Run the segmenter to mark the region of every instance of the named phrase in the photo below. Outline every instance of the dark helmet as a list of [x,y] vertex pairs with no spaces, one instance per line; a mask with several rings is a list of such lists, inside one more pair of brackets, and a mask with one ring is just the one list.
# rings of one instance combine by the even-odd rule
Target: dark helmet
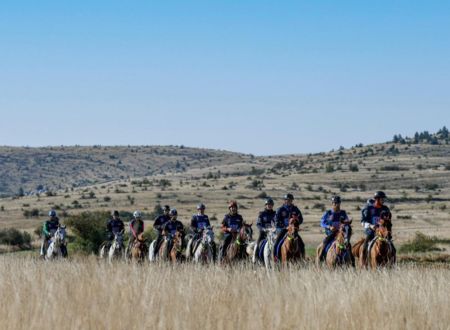
[[267,198],[265,202],[265,205],[274,205],[274,202],[272,198]]
[[56,211],[52,209],[53,210],[50,210],[48,214],[50,218],[51,217],[56,217],[57,215]]
[[174,207],[172,210],[171,208],[169,215],[172,216],[177,216],[178,214],[176,209]]
[[284,198],[286,200],[294,200],[294,196],[290,193],[289,193],[285,195]]
[[114,216],[119,216],[119,211],[115,210],[113,211],[112,211],[111,215]]
[[374,198],[381,198],[385,199],[387,198],[386,194],[382,191],[378,191],[374,194]]
[[337,195],[336,195],[332,197],[331,200],[332,203],[339,204],[341,203],[341,197]]
[[170,211],[170,206],[168,205],[166,205],[163,207],[163,211]]
[[231,200],[229,203],[228,208],[234,207],[238,208],[237,202],[235,200]]
[[197,206],[197,210],[205,210],[206,208],[206,207],[203,203],[199,203]]

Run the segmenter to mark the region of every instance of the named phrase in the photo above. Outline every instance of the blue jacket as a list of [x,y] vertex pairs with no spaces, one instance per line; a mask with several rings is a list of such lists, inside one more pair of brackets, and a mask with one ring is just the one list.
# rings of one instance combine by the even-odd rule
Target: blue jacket
[[289,220],[293,214],[297,214],[299,219],[299,224],[303,224],[303,218],[301,212],[297,206],[293,205],[289,206],[285,204],[278,209],[276,213],[276,228],[278,229],[282,229],[287,228],[289,224]]
[[116,219],[112,218],[108,220],[107,225],[107,231],[111,233],[116,234],[124,230],[124,224],[122,220],[120,219]]
[[226,214],[222,222],[222,225],[226,227],[237,231],[240,230],[243,225],[243,219],[241,215],[239,214],[234,215],[228,214]]
[[323,215],[321,219],[321,227],[326,229],[327,236],[329,233],[330,235],[330,231],[327,227],[332,226],[336,228],[339,228],[341,219],[348,221],[349,219],[345,211],[343,210],[337,211],[339,212],[335,212],[332,210],[327,210]]
[[204,229],[205,228],[210,227],[210,223],[209,219],[207,215],[195,214],[197,215],[193,215],[191,221],[191,229],[195,232],[197,232]]
[[275,225],[275,218],[276,212],[273,210],[269,210],[265,209],[264,211],[260,212],[257,221],[256,225],[260,230],[269,228]]
[[177,232],[175,231],[179,231],[183,232],[184,231],[184,227],[182,223],[180,221],[176,220],[170,220],[163,225],[162,230],[165,231],[169,232],[172,236],[173,235]]
[[381,208],[377,208],[373,205],[367,205],[362,211],[361,223],[365,224],[376,225],[377,225],[380,219],[380,216],[383,211],[388,212],[389,216],[389,218],[391,217],[391,213],[388,207],[384,205],[383,204]]
[[170,216],[168,215],[159,215],[155,220],[153,227],[160,232],[161,232],[164,225],[164,224],[170,220]]

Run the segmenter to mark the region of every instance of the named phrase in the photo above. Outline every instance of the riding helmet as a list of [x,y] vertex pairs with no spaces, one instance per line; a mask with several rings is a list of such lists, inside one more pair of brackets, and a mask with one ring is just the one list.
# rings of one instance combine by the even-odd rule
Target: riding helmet
[[374,194],[374,198],[383,198],[383,199],[387,198],[386,194],[382,191],[378,191]]
[[290,193],[289,193],[285,195],[284,198],[286,200],[294,200],[294,196]]

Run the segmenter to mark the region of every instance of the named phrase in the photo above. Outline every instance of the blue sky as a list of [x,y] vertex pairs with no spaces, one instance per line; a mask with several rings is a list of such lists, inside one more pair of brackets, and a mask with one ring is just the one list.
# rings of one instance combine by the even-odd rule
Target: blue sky
[[450,126],[450,2],[446,1],[160,1],[110,1],[1,1],[0,9],[0,145],[152,145],[181,145],[232,150],[261,155],[326,151],[333,148],[386,141],[396,134],[410,135],[419,130],[435,131],[445,125]]

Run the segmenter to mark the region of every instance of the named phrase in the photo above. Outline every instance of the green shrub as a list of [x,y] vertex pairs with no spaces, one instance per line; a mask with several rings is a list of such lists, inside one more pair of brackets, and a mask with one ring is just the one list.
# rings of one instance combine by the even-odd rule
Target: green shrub
[[415,237],[400,247],[399,252],[404,253],[416,253],[420,252],[441,251],[435,245],[440,242],[436,237],[428,236],[420,232],[416,232]]
[[75,235],[74,244],[73,242],[72,250],[76,251],[80,251],[88,253],[97,253],[101,244],[106,238],[106,224],[110,216],[109,212],[101,212],[97,211],[95,212],[82,212],[81,214],[69,216],[65,222]]
[[21,248],[22,249],[30,249],[31,247],[31,235],[27,232],[21,232],[18,230],[14,228],[8,228],[6,229],[0,230],[0,244],[8,245],[13,246],[17,246]]

